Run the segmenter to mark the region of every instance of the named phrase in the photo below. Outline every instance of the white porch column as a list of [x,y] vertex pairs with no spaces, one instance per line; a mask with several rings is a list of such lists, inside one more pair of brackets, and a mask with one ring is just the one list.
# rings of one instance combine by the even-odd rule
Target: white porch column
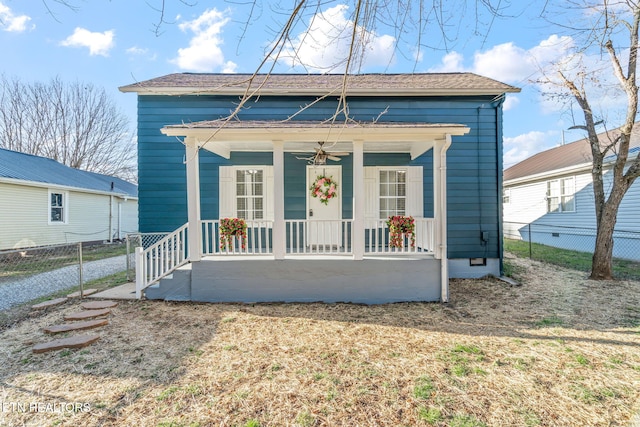
[[364,142],[361,140],[353,140],[353,191],[354,199],[353,203],[352,248],[354,260],[362,260],[364,256],[365,242],[365,226],[364,222],[365,212],[365,202],[364,169],[363,148]]
[[279,140],[272,141],[273,145],[274,187],[274,214],[273,237],[273,252],[275,260],[283,260],[286,252],[286,232],[284,216],[284,142]]
[[185,137],[186,163],[187,185],[188,231],[189,257],[190,261],[200,261],[202,251],[201,226],[199,170],[199,152],[196,140],[192,137]]
[[451,144],[451,136],[446,134],[445,139],[436,140],[433,151],[434,196],[434,211],[436,222],[436,258],[441,259],[441,302],[448,302],[449,298],[449,283],[447,249],[447,160],[446,153]]

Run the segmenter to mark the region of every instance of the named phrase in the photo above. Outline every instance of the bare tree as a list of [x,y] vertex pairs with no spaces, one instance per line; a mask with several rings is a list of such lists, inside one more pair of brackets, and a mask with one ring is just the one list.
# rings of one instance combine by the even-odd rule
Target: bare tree
[[48,157],[74,168],[121,177],[130,180],[135,180],[135,167],[136,152],[129,128],[128,118],[117,109],[115,104],[108,96],[105,90],[86,83],[65,83],[56,77],[47,83],[24,83],[17,79],[9,79],[3,76],[0,80],[0,146],[7,149]]
[[[640,173],[640,156],[629,152],[631,137],[635,127],[638,110],[638,85],[637,81],[638,47],[640,20],[640,3],[630,0],[595,2],[591,0],[565,1],[576,17],[581,17],[586,21],[579,27],[574,24],[570,29],[577,37],[578,42],[574,57],[562,63],[557,73],[559,80],[547,77],[545,83],[562,87],[565,93],[576,103],[584,118],[584,125],[576,126],[586,130],[592,157],[592,175],[597,231],[590,278],[595,279],[609,279],[613,278],[612,261],[614,241],[613,236],[619,208],[623,198]],[[593,107],[600,102],[603,93],[613,90],[606,77],[612,73],[615,78],[613,84],[621,95],[617,98],[625,101],[621,115],[623,124],[613,131],[607,132],[605,138],[599,137],[596,127],[614,114],[610,107],[597,110]],[[594,53],[609,58],[610,70],[603,70],[596,64],[585,65],[588,61],[578,59]],[[605,185],[605,173],[611,174],[611,185]],[[610,173],[608,168],[609,159],[613,162]]]

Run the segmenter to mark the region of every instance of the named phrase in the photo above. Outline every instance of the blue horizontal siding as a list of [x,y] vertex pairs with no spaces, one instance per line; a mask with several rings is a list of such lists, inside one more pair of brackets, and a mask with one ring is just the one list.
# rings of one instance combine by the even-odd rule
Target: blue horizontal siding
[[[500,252],[499,240],[501,147],[498,142],[501,137],[501,115],[491,97],[424,97],[420,98],[384,97],[375,98],[361,97],[349,98],[349,110],[356,120],[370,121],[377,118],[379,122],[417,122],[463,124],[471,129],[469,134],[454,138],[447,155],[449,258],[498,257]],[[239,99],[231,96],[175,96],[143,95],[138,97],[139,203],[141,232],[172,231],[187,221],[185,155],[184,146],[175,138],[161,135],[162,126],[221,118],[229,114]],[[220,165],[243,164],[272,164],[272,155],[268,153],[233,153],[229,161],[202,149],[200,157],[201,207],[203,218],[218,218],[218,169]],[[285,218],[290,219],[306,218],[306,200],[305,163],[286,153],[285,158]],[[238,116],[245,120],[274,120],[287,118],[304,106],[316,101],[315,97],[263,97],[257,102],[249,102]],[[432,186],[433,182],[432,155],[431,150],[412,162],[406,154],[365,154],[364,159],[366,166],[422,165],[424,169],[424,187],[425,215],[433,216]],[[343,180],[341,187],[344,218],[352,217],[352,163],[348,157],[342,162]],[[336,99],[324,99],[297,115],[296,120],[323,120],[335,113]],[[489,243],[485,246],[480,238],[480,231],[489,231]]]

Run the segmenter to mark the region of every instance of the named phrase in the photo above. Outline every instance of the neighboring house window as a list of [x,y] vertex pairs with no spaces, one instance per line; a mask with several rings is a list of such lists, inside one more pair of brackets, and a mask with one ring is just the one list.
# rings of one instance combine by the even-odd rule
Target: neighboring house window
[[219,218],[235,217],[247,220],[273,220],[273,166],[262,165],[254,166],[219,166]]
[[65,192],[61,192],[49,191],[49,223],[54,224],[62,224],[66,223],[66,219],[67,211],[66,207],[67,201],[67,195]]
[[379,175],[379,217],[384,220],[390,216],[406,214],[406,168],[399,170],[380,170]]
[[503,189],[503,204],[510,204],[511,190],[510,188],[507,188]]
[[575,182],[574,177],[560,179],[547,182],[547,211],[550,213],[556,213],[575,212]]
[[264,171],[260,169],[238,169],[236,172],[236,217],[249,220],[255,220],[264,219]]

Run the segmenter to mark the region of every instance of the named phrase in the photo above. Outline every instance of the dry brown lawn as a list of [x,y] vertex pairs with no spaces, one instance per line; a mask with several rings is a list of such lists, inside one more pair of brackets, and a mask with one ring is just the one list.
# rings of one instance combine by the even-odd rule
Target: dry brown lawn
[[31,351],[31,344],[51,339],[42,332],[42,327],[62,322],[63,314],[79,310],[77,301],[34,315],[0,332],[0,425],[5,426],[289,426],[625,426],[637,424],[640,407],[640,282],[596,282],[587,280],[585,274],[520,259],[510,259],[523,286],[514,287],[495,279],[451,281],[451,304],[415,303],[368,306],[345,304],[264,304],[254,305],[171,303],[146,301],[121,303],[110,317],[111,324],[101,330],[101,341],[87,348],[35,355]]

